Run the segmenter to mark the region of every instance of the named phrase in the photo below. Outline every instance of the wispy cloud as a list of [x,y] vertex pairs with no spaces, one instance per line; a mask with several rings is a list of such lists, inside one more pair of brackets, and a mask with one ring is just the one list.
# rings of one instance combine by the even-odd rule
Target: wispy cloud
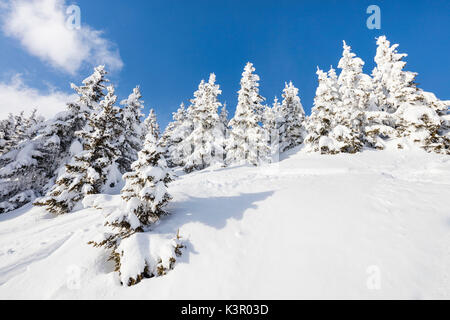
[[17,113],[23,111],[28,115],[35,107],[38,111],[38,113],[48,118],[52,117],[59,112],[65,110],[67,103],[76,99],[76,94],[69,94],[55,90],[44,93],[38,90],[27,86],[22,79],[20,74],[13,76],[9,82],[0,83],[0,119],[6,118],[10,112]]
[[31,54],[50,64],[71,74],[75,74],[83,65],[105,64],[111,70],[120,70],[123,66],[119,51],[115,44],[104,37],[102,31],[96,30],[83,23],[80,30],[66,28],[66,0],[0,0],[0,4],[2,24],[2,29],[5,35],[18,39],[24,48]]

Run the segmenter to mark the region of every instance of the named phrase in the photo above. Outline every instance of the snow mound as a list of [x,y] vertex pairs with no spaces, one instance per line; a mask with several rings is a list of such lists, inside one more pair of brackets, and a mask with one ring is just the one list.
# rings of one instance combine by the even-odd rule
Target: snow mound
[[[354,155],[342,154],[334,156],[293,152],[285,155],[280,163],[270,165],[270,171],[245,165],[201,171],[182,176],[168,187],[174,199],[167,208],[168,216],[146,233],[134,235],[120,243],[126,253],[120,275],[114,271],[114,263],[106,261],[109,253],[86,244],[104,231],[105,218],[121,210],[121,195],[101,195],[87,197],[79,211],[56,217],[39,208],[28,206],[0,217],[0,299],[32,298],[47,299],[311,299],[319,298],[360,299],[450,299],[450,212],[450,161],[448,156],[432,154],[414,149],[400,151],[366,151]],[[144,279],[134,287],[121,286],[120,282],[134,276],[141,265],[170,267],[172,240],[177,231],[188,244],[173,269],[164,276]]]

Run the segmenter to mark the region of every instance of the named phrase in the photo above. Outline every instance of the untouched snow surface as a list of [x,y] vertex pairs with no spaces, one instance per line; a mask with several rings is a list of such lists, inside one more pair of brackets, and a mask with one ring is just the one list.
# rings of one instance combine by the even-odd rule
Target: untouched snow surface
[[187,245],[183,257],[179,258],[174,269],[165,276],[146,280],[134,287],[121,287],[104,250],[87,245],[102,229],[105,214],[120,208],[120,196],[100,195],[89,201],[102,209],[87,208],[61,217],[53,216],[41,208],[26,207],[0,217],[0,298],[82,299],[249,299],[356,298],[370,299],[391,298],[409,299],[450,298],[450,157],[427,154],[421,151],[368,151],[357,155],[322,156],[291,152],[279,163],[266,168],[240,167],[210,169],[183,176],[170,186],[169,191],[175,197],[169,208],[172,213],[154,229],[155,237],[171,239],[179,230]]

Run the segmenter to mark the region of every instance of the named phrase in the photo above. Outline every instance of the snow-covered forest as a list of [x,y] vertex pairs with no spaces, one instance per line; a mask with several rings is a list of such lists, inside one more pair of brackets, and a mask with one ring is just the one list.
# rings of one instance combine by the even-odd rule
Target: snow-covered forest
[[[220,80],[212,72],[207,80],[201,80],[187,107],[183,103],[173,115],[173,120],[163,131],[158,124],[155,109],[144,115],[145,102],[138,85],[123,102],[118,100],[113,83],[108,80],[108,73],[104,66],[99,66],[80,84],[70,85],[78,96],[76,101],[67,105],[66,111],[56,114],[53,118],[45,119],[36,111],[31,114],[13,114],[0,122],[0,217],[14,216],[25,209],[45,214],[48,219],[63,219],[77,212],[102,212],[102,224],[91,239],[81,238],[86,252],[95,248],[105,253],[101,257],[103,266],[112,261],[114,271],[123,287],[134,286],[148,278],[158,278],[171,272],[189,249],[190,244],[183,230],[161,221],[184,211],[171,204],[174,197],[170,191],[184,192],[191,187],[184,179],[200,179],[198,174],[207,171],[219,175],[231,168],[254,170],[269,168],[283,159],[312,156],[333,166],[334,161],[339,164],[347,153],[358,159],[368,153],[398,152],[416,154],[422,150],[422,157],[439,157],[438,168],[450,153],[450,101],[442,101],[432,93],[422,90],[415,82],[417,74],[406,69],[406,54],[398,53],[398,46],[382,36],[376,40],[375,68],[370,75],[363,72],[364,61],[355,54],[347,43],[343,43],[342,58],[324,63],[337,64],[328,70],[317,69],[318,84],[311,115],[306,115],[301,100],[301,93],[288,78],[278,97],[267,99],[261,95],[256,67],[250,62],[244,66],[235,114],[230,114],[221,98]],[[291,208],[297,200],[293,195],[282,199]],[[374,155],[379,163],[385,161],[389,167],[392,159]],[[222,199],[208,215],[228,204]],[[227,174],[222,177],[223,188],[233,188],[227,182]],[[157,230],[171,231],[161,236]],[[0,271],[0,285],[4,280]]]

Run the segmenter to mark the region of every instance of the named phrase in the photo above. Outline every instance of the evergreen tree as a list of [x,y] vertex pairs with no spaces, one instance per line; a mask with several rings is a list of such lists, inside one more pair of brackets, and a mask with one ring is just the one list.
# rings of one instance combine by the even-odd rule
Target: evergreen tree
[[36,136],[43,123],[45,120],[44,118],[37,115],[37,109],[34,109],[29,117],[25,117],[24,112],[14,115],[10,113],[8,118],[0,121],[0,156],[7,153],[18,146],[22,141],[30,140]]
[[395,114],[401,104],[406,102],[406,97],[417,92],[415,81],[417,74],[403,70],[407,63],[402,60],[408,55],[397,53],[398,44],[391,46],[385,36],[382,36],[377,39],[377,50],[375,58],[376,66],[372,73],[373,90],[371,94],[372,103],[370,104],[369,109],[366,113],[367,121],[367,125],[365,129],[368,147],[380,149],[385,149],[385,141],[397,137],[398,133],[396,129],[397,117]]
[[[450,105],[450,101],[442,101],[436,98],[434,94],[420,90],[415,95],[413,100],[400,106],[395,114],[398,117],[397,122],[397,130],[400,136],[411,142],[415,143],[427,151],[437,153],[450,154],[448,115],[448,109]],[[402,142],[398,145],[403,148]]]
[[144,140],[146,136],[150,131],[154,137],[158,140],[160,137],[160,128],[157,121],[156,115],[153,109],[151,109],[149,115],[145,120],[143,126],[143,131],[145,134],[143,138]]
[[72,137],[76,136],[76,132],[84,128],[92,112],[97,111],[99,106],[99,103],[105,95],[104,91],[106,90],[105,84],[110,81],[105,78],[107,73],[103,65],[94,68],[94,73],[84,80],[83,79],[81,87],[72,83],[71,86],[77,93],[78,97],[77,101],[68,104],[68,108],[70,112],[70,117],[66,120],[67,126],[70,130],[69,134]]
[[[172,176],[164,157],[164,149],[159,145],[153,132],[149,131],[144,142],[144,148],[139,153],[137,161],[132,164],[132,171],[124,175],[126,184],[122,191],[122,198],[124,202],[123,210],[118,211],[107,217],[106,226],[110,227],[112,231],[105,237],[89,243],[97,247],[105,247],[111,250],[110,259],[114,261],[121,278],[122,283],[129,286],[137,284],[143,279],[163,275],[168,269],[172,269],[175,262],[175,257],[181,255],[180,249],[184,246],[177,240],[172,248],[173,252],[165,262],[162,257],[155,261],[147,256],[150,253],[144,252],[141,256],[129,255],[130,247],[125,243],[137,234],[145,232],[160,219],[162,215],[166,214],[165,207],[172,198],[167,191],[167,184],[172,181]],[[127,258],[133,259],[134,271],[130,274],[123,265],[128,263]],[[141,245],[140,241],[133,242],[134,250]]]
[[[418,144],[426,150],[431,152],[448,153],[449,146],[447,134],[448,130],[445,119],[448,113],[449,102],[437,99],[434,94],[425,92],[417,87],[415,80],[417,73],[405,71],[406,62],[402,60],[408,55],[397,53],[398,44],[391,45],[384,35],[377,39],[377,53],[375,57],[376,67],[373,72],[373,82],[374,86],[373,95],[378,107],[376,112],[369,113],[368,136],[372,138],[372,144],[380,149],[384,148],[384,141],[399,136]],[[403,147],[401,141],[398,147]]]
[[[173,122],[169,123],[161,139],[161,144],[166,150],[166,158],[170,167],[185,166],[185,158],[191,151],[191,146],[187,146],[184,142],[193,130],[193,123],[188,114],[183,103],[182,104],[175,114],[173,112]],[[190,149],[185,150],[186,146]]]
[[0,156],[7,153],[18,143],[15,139],[15,127],[16,123],[13,115],[9,114],[8,118],[0,121]]
[[280,133],[284,132],[285,124],[285,119],[281,111],[281,106],[279,102],[277,97],[275,97],[272,107],[266,106],[263,116],[263,128],[266,134],[266,142],[270,149],[269,153],[273,163],[279,155],[280,151],[281,138]]
[[228,134],[229,128],[228,124],[229,124],[228,116],[228,112],[226,103],[225,102],[222,108],[221,107],[220,115],[219,115],[222,126],[223,129],[222,129],[224,137],[227,138],[228,138]]
[[330,137],[332,131],[335,126],[335,113],[337,108],[340,104],[340,98],[339,87],[335,70],[331,67],[328,74],[318,68],[317,72],[319,85],[316,91],[316,95],[314,99],[314,104],[311,115],[308,118],[306,122],[306,127],[308,134],[305,139],[306,151],[321,152],[322,154],[335,153],[337,152],[334,141]]
[[375,58],[376,66],[372,73],[374,88],[373,93],[378,107],[376,111],[383,111],[391,114],[396,112],[401,105],[410,101],[411,96],[417,94],[418,90],[415,81],[417,74],[403,70],[407,63],[403,59],[408,55],[398,53],[397,49],[399,45],[395,44],[391,46],[385,36],[380,36],[377,40],[377,50]]
[[123,173],[129,171],[133,162],[137,160],[137,154],[142,147],[142,143],[143,129],[141,124],[141,120],[144,115],[142,111],[144,108],[144,102],[141,100],[142,96],[139,87],[135,87],[127,99],[122,101],[121,103],[124,107],[121,112],[122,118],[122,122],[124,133],[124,142],[120,145],[121,156],[118,161],[120,170]]
[[[52,142],[45,134],[49,124],[43,122],[43,118],[36,115],[36,110],[34,110],[29,118],[24,117],[23,112],[14,117],[10,116],[7,122],[7,126],[11,129],[15,130],[10,136],[10,144],[13,140],[15,145],[9,146],[11,149],[0,157],[0,213],[5,213],[19,208],[33,200],[42,193],[51,177],[55,173],[51,171],[54,159],[51,156],[55,154],[55,149],[48,155],[47,149]],[[15,123],[11,126],[11,120]]]
[[114,106],[116,102],[117,98],[114,93],[114,88],[110,85],[107,89],[108,93],[101,102],[98,109],[98,113],[91,116],[88,123],[83,130],[76,134],[83,140],[83,151],[74,157],[72,162],[67,164],[65,172],[57,179],[56,183],[47,196],[35,202],[35,205],[41,206],[45,206],[48,211],[57,214],[64,214],[72,211],[76,204],[88,194],[98,194],[110,188],[114,188],[118,181],[120,174],[116,161],[121,155],[118,147],[123,141],[123,129],[120,122],[119,113],[119,108]]
[[16,209],[45,194],[52,186],[54,180],[60,171],[60,167],[76,152],[80,143],[76,134],[84,125],[103,95],[102,91],[106,73],[102,66],[95,68],[93,75],[83,81],[83,85],[79,87],[71,85],[79,94],[78,100],[68,105],[68,110],[57,114],[54,118],[44,122],[34,111],[29,118],[25,118],[23,113],[9,119],[14,119],[14,134],[12,139],[14,146],[11,150],[0,157],[1,168],[0,173],[0,212],[7,212]]
[[284,120],[284,124],[283,129],[280,133],[280,152],[284,152],[297,146],[303,143],[306,134],[304,126],[305,117],[305,113],[298,94],[298,89],[293,86],[291,81],[288,85],[286,82],[283,92],[283,101],[280,109],[281,115]]
[[227,156],[227,163],[249,163],[257,166],[261,161],[267,160],[269,149],[267,145],[266,136],[261,126],[264,107],[262,103],[264,99],[259,93],[259,76],[254,73],[255,69],[250,62],[246,66],[242,75],[241,88],[239,92],[238,103],[234,117],[230,122],[231,129],[226,148]]
[[187,173],[196,170],[201,170],[217,162],[222,163],[224,154],[223,147],[225,139],[221,120],[217,110],[222,104],[218,101],[218,97],[221,93],[220,87],[215,83],[216,79],[215,74],[211,74],[208,83],[202,80],[197,91],[194,94],[194,99],[191,100],[191,105],[188,109],[188,118],[192,120],[193,126],[193,130],[183,143],[185,145],[184,150],[191,149],[191,153],[186,154],[184,169]]
[[364,144],[364,138],[365,112],[367,108],[369,94],[371,89],[366,87],[371,81],[362,72],[364,62],[353,53],[351,51],[351,47],[347,45],[344,40],[344,48],[343,55],[338,66],[341,70],[338,80],[340,97],[340,104],[336,110],[335,116],[337,125],[333,130],[331,134],[331,138],[338,142],[338,147],[340,152],[349,153],[355,153],[361,151]]

